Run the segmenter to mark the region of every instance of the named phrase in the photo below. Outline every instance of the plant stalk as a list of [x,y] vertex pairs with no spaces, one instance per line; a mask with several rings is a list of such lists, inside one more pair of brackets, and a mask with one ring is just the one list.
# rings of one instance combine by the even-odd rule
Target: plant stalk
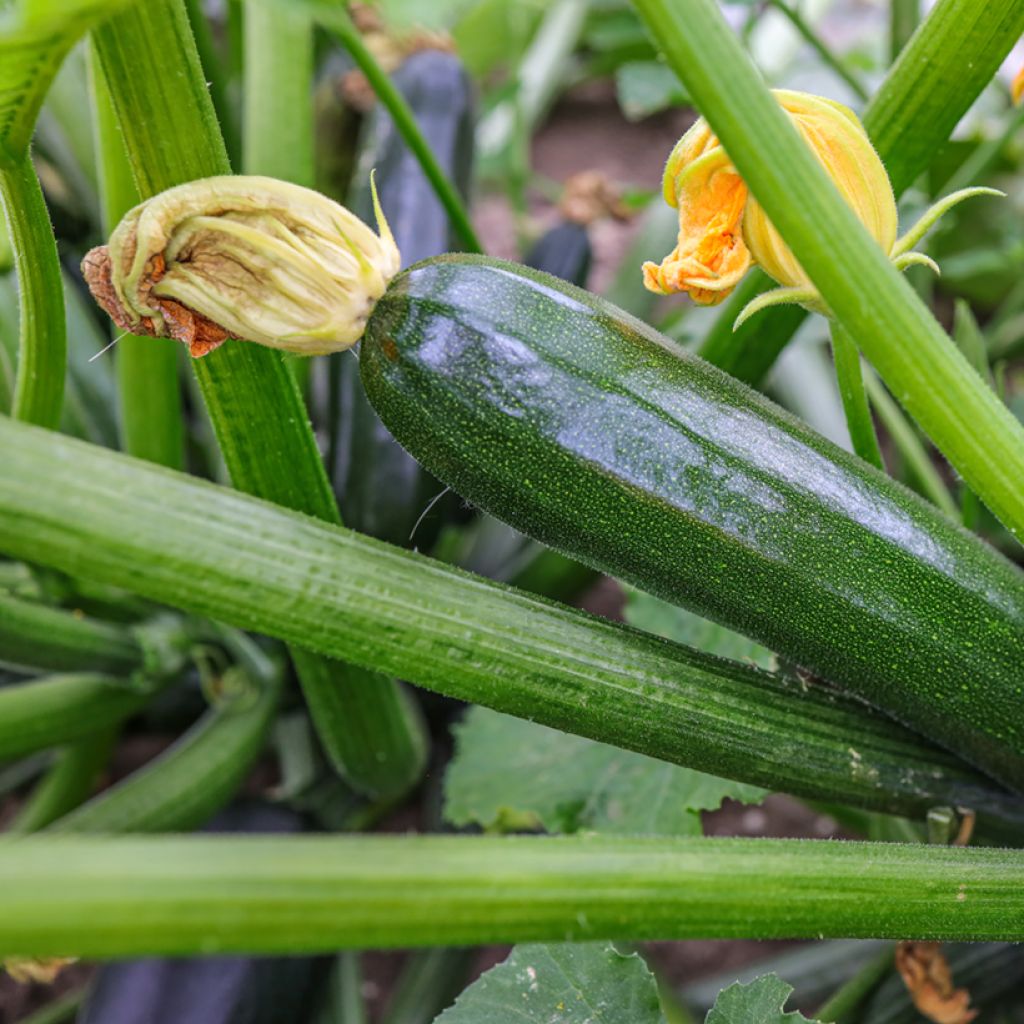
[[[137,457],[176,469],[184,468],[184,439],[178,371],[178,351],[175,341],[126,334],[117,341],[115,356],[120,404],[121,445],[124,451]],[[125,214],[140,201],[104,75],[94,46],[90,46],[90,82],[104,230],[109,234]]]
[[848,428],[854,451],[858,456],[883,472],[885,468],[878,442],[863,379],[860,354],[854,341],[843,327],[837,323],[832,323],[832,349],[836,375]]
[[0,197],[14,254],[19,289],[20,333],[17,373],[12,408],[13,417],[45,427],[56,428],[60,419],[67,361],[66,328],[62,280],[53,230],[43,194],[28,150],[10,162],[0,161]]
[[337,949],[593,940],[863,937],[1019,941],[1024,938],[1024,852],[1013,850],[771,839],[679,839],[611,837],[271,836],[93,837],[62,835],[0,840],[0,953],[25,956],[77,955],[90,958],[231,953],[313,953]]
[[138,642],[127,627],[102,621],[0,593],[0,663],[39,670],[59,672],[82,671],[124,676],[142,668],[143,652]]
[[[803,686],[796,680],[717,659],[462,572],[424,557],[204,482],[0,418],[0,448],[11,453],[0,480],[0,546],[15,557],[29,550],[39,562],[115,585],[129,585],[150,598],[404,678],[432,690],[675,763],[778,790],[920,818],[935,804],[972,806],[985,824],[1020,828],[1021,804],[960,762],[826,685]],[[52,491],[47,503],[38,503],[39,476],[49,479]]]

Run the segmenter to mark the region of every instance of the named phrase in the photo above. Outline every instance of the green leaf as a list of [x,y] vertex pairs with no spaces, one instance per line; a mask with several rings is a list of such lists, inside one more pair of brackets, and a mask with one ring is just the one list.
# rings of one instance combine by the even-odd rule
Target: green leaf
[[675,74],[663,63],[656,61],[634,61],[622,65],[616,69],[615,77],[618,103],[625,117],[631,121],[638,121],[666,108],[683,105],[688,101],[688,97]]
[[639,954],[622,955],[610,945],[581,944],[517,945],[509,957],[466,989],[453,1006],[437,1017],[434,1024],[548,1024],[553,1021],[564,1024],[664,1024],[655,981]]
[[784,1013],[783,1008],[793,988],[773,974],[762,976],[747,984],[735,983],[722,991],[705,1019],[705,1024],[813,1024],[797,1012]]
[[750,803],[760,800],[765,792],[755,787],[729,781],[476,706],[456,728],[457,752],[448,770],[445,788],[446,816],[454,825],[476,824],[504,830],[542,827],[551,832],[593,831],[623,834],[698,835],[702,832],[698,811],[717,808],[725,796]]
[[63,60],[75,42],[94,25],[129,0],[22,0],[0,10],[0,152],[0,160],[13,161],[27,150],[38,113],[48,88]]
[[627,588],[626,621],[637,628],[724,658],[751,664],[773,671],[777,669],[777,659],[773,653],[756,642],[693,613],[638,590]]

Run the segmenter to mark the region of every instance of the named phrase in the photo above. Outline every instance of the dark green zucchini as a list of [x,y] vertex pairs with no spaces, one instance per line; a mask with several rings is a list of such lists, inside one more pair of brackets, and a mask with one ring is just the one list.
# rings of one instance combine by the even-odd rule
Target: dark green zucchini
[[[345,523],[362,532],[402,545],[429,547],[441,527],[443,507],[423,513],[444,487],[426,473],[393,439],[365,398],[354,357],[343,353],[332,360],[335,441],[332,456],[333,476]],[[352,207],[371,223],[373,215],[368,175],[373,169],[381,203],[405,265],[447,251],[454,240],[445,209],[385,110],[378,108],[368,125],[369,140],[360,161],[362,185]],[[395,74],[395,82],[413,110],[419,126],[443,169],[467,195],[473,150],[473,108],[471,83],[456,56],[428,49],[410,56]]]
[[[396,278],[370,318],[359,361],[366,391],[388,428],[423,464],[467,499],[543,543],[759,640],[789,660],[854,691],[911,727],[960,753],[1012,787],[1024,789],[1024,576],[1010,563],[899,484],[827,441],[763,397],[592,294],[523,267],[477,257],[450,256],[424,262]],[[850,749],[850,772],[858,771],[858,751]]]
[[555,225],[537,240],[526,255],[524,262],[527,266],[553,275],[573,284],[585,286],[592,260],[592,250],[587,229],[584,225],[567,220]]

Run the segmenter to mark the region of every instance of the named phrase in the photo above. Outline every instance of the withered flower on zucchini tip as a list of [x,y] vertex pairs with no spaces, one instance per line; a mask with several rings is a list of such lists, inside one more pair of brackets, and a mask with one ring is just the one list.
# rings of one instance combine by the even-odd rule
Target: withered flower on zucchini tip
[[302,355],[316,355],[347,349],[359,341],[372,308],[400,266],[400,256],[374,192],[379,236],[345,208],[313,190],[263,176],[224,176],[198,180],[168,190],[130,210],[112,234],[108,244],[89,251],[83,262],[83,272],[95,298],[119,327],[131,333],[174,338],[185,343],[194,357],[203,356],[231,337]]

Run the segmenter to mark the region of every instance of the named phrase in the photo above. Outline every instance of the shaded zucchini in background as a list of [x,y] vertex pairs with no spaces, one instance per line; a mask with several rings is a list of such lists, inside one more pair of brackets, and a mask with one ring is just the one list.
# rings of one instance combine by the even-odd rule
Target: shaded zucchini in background
[[71,612],[16,598],[0,592],[0,664],[50,671],[87,671],[126,675],[143,667],[144,653],[138,640],[129,627],[75,614]]
[[592,260],[592,251],[586,226],[571,220],[564,220],[550,229],[537,240],[523,259],[526,266],[551,274],[573,284],[585,286]]
[[[222,957],[156,958],[123,961],[102,966],[79,1015],[77,1024],[278,1024],[306,1019],[318,970],[318,960],[310,957]],[[205,831],[223,833],[289,834],[302,831],[302,821],[297,815],[281,807],[248,801],[232,805],[218,815]]]
[[236,667],[224,674],[220,701],[171,747],[148,764],[50,826],[49,831],[64,833],[182,831],[200,826],[234,795],[256,757],[261,752],[282,691],[280,671],[259,678]]
[[[357,359],[344,353],[331,358],[333,408],[329,420],[337,434],[331,463],[333,480],[347,526],[398,544],[429,548],[441,527],[442,509],[431,510],[416,527],[429,502],[444,490],[394,440],[367,401],[359,377]],[[369,176],[373,170],[380,201],[406,266],[422,258],[446,252],[454,242],[447,215],[414,156],[402,140],[389,114],[379,104],[367,126],[369,142],[361,159],[360,176],[362,183],[352,209],[373,223]],[[418,124],[443,169],[465,197],[468,193],[473,151],[474,121],[471,83],[456,56],[427,49],[409,57],[395,74],[395,82],[414,112]]]
[[141,682],[135,685],[123,679],[104,675],[83,673],[51,676],[0,688],[0,760],[14,759],[28,753],[61,745],[106,729],[141,709],[159,688],[156,684]]
[[1006,560],[897,483],[822,438],[771,402],[597,297],[526,268],[478,257],[448,256],[425,262],[396,278],[370,318],[359,361],[367,393],[389,428],[429,469],[477,505],[544,543],[757,639],[789,660],[847,687],[1013,786],[1024,787],[1024,576]]

